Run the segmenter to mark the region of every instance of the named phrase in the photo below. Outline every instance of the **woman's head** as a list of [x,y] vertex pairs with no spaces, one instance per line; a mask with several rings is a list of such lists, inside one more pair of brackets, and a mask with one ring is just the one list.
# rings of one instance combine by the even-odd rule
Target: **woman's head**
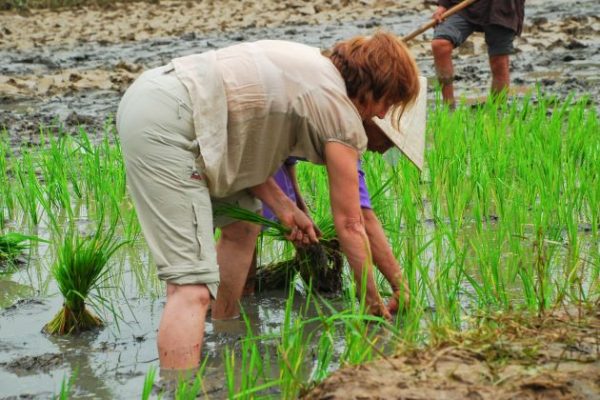
[[357,107],[364,120],[377,116],[391,108],[401,110],[416,99],[419,91],[418,68],[408,49],[401,40],[391,33],[379,32],[371,36],[358,36],[335,44],[328,55],[333,63],[340,72],[345,82],[348,95]]

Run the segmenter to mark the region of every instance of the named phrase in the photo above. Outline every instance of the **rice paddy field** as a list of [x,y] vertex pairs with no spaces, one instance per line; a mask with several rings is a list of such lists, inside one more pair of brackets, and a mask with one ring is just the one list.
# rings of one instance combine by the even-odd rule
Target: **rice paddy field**
[[[353,298],[352,281],[346,277],[342,294],[329,299],[314,295],[298,281],[287,291],[262,292],[243,300],[244,319],[235,321],[208,321],[204,363],[196,378],[175,389],[161,386],[154,346],[158,319],[163,303],[163,287],[157,279],[127,191],[118,138],[109,120],[104,131],[94,135],[82,129],[74,135],[43,129],[39,145],[12,146],[4,134],[0,146],[2,235],[22,234],[16,254],[4,249],[0,283],[1,382],[13,381],[2,395],[15,396],[35,384],[38,397],[145,398],[173,394],[178,398],[195,398],[195,393],[217,398],[297,398],[338,368],[390,357],[400,345],[415,347],[447,340],[457,333],[503,326],[502,319],[512,315],[527,319],[568,312],[575,321],[597,314],[600,297],[600,140],[597,111],[586,97],[562,99],[548,98],[539,93],[506,103],[463,106],[454,111],[432,103],[428,120],[427,169],[421,174],[403,157],[367,155],[364,162],[369,190],[394,251],[403,266],[411,294],[411,305],[391,323],[365,314],[360,299]],[[97,266],[100,272],[80,271],[80,276],[98,276],[85,292],[70,293],[70,298],[84,302],[98,328],[86,333],[59,336],[48,333],[54,315],[69,304],[67,294],[83,277],[69,278],[60,266],[78,263]],[[329,214],[326,176],[322,167],[301,165],[298,177],[316,221],[326,225]],[[291,257],[292,251],[265,236],[261,245],[260,262],[270,262]],[[598,368],[598,331],[581,351],[596,361],[587,361]],[[80,262],[88,253],[102,262]],[[389,295],[383,279],[379,279],[381,293]]]
[[[160,371],[156,348],[156,333],[165,300],[165,284],[159,281],[127,190],[122,157],[113,118],[121,93],[142,70],[164,64],[176,56],[266,37],[298,41],[325,48],[337,40],[381,28],[405,34],[429,17],[436,4],[409,0],[401,7],[389,1],[317,1],[313,2],[245,1],[199,2],[0,1],[0,31],[0,399],[429,399],[600,399],[600,129],[598,124],[600,8],[596,1],[527,0],[524,34],[515,41],[519,51],[511,57],[512,87],[506,102],[485,101],[490,79],[483,37],[476,35],[455,53],[456,87],[461,103],[454,111],[442,105],[434,80],[428,32],[410,45],[422,72],[429,80],[425,167],[421,173],[400,153],[366,154],[362,161],[372,202],[409,286],[410,302],[391,322],[367,314],[344,262],[339,291],[329,294],[313,291],[297,274],[288,285],[259,290],[242,299],[243,318],[227,321],[207,320],[201,367],[183,377]],[[325,168],[299,162],[298,180],[314,221],[329,235],[332,225]],[[258,242],[259,272],[294,259],[295,249],[267,230]],[[386,301],[393,294],[382,275],[376,275],[380,292]]]

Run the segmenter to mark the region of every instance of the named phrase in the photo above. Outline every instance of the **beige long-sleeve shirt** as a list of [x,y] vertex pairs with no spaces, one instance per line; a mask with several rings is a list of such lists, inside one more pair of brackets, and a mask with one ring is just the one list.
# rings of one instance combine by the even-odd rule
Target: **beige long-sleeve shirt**
[[367,140],[359,113],[348,97],[343,79],[329,59],[321,55],[319,49],[297,43],[281,41],[260,41],[236,45],[215,51],[173,59],[173,65],[178,76],[188,90],[194,107],[194,122],[204,171],[212,197],[222,197],[264,182],[278,169],[289,156],[301,157],[318,164],[324,163],[324,144],[332,140],[353,147],[361,154],[366,148]]

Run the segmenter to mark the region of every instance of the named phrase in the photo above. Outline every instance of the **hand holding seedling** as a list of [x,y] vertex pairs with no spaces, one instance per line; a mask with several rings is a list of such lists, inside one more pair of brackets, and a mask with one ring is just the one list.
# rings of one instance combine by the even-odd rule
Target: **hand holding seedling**
[[266,182],[251,188],[251,192],[269,206],[277,217],[277,218],[283,226],[289,229],[285,236],[288,240],[293,241],[295,245],[300,246],[318,242],[318,236],[313,222],[307,214],[291,201],[271,177]]
[[286,226],[291,228],[291,230],[286,236],[287,239],[291,241],[296,245],[301,246],[307,245],[311,243],[318,243],[318,236],[313,221],[309,218],[307,214],[294,205],[291,209],[278,216],[280,221]]

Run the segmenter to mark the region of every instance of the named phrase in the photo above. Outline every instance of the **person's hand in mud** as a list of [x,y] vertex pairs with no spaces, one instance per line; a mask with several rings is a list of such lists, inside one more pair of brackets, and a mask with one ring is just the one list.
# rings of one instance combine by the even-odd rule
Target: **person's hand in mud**
[[439,24],[444,21],[443,20],[442,16],[447,10],[447,8],[439,5],[434,13],[433,12],[432,19],[436,20],[437,24]]
[[400,287],[393,288],[393,294],[386,307],[389,313],[394,314],[403,311],[407,310],[410,305],[410,294],[409,289],[407,283],[403,280]]
[[392,320],[392,315],[388,309],[384,304],[380,297],[376,299],[370,299],[372,300],[367,299],[367,312],[371,315],[378,316],[383,318],[387,320]]

